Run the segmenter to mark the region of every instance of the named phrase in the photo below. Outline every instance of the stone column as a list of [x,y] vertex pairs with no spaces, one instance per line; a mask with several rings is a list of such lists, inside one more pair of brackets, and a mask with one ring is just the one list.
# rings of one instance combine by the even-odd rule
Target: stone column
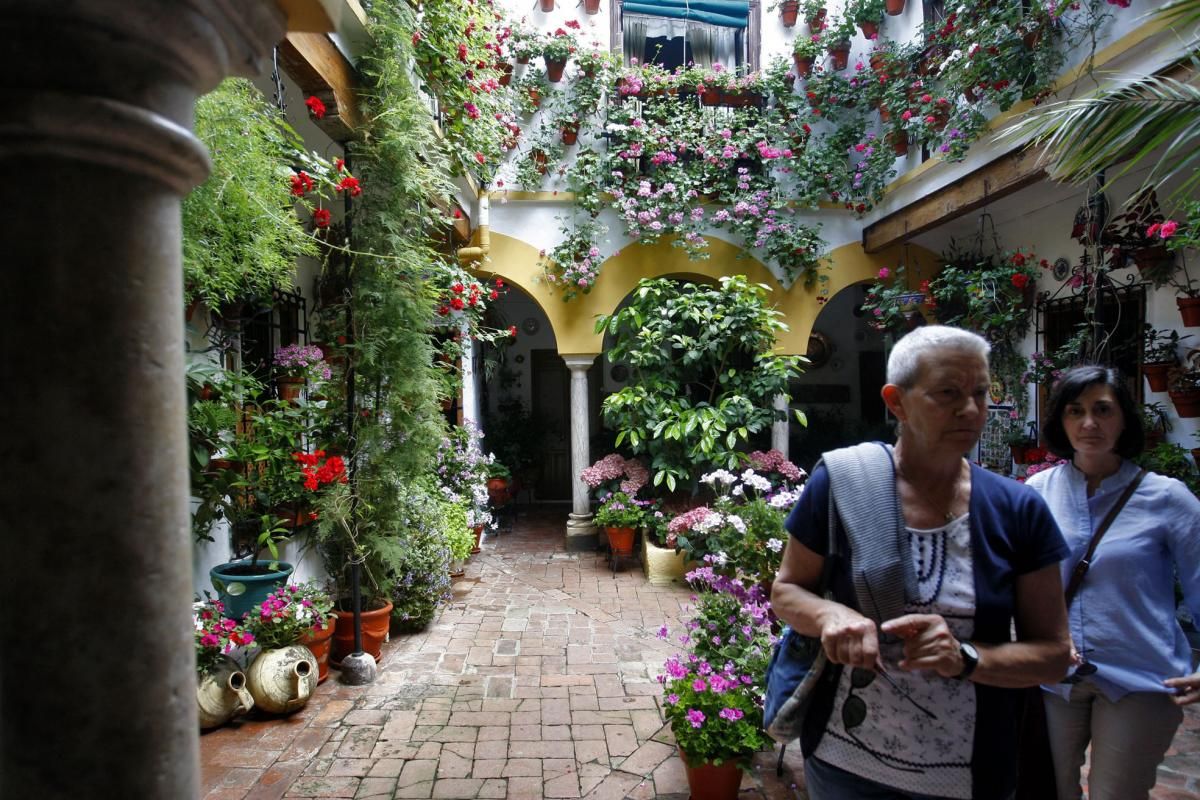
[[595,359],[596,355],[568,355],[563,357],[571,373],[570,394],[572,511],[569,515],[566,531],[566,546],[568,551],[596,549],[598,541],[597,532],[593,523],[587,486],[580,477],[581,472],[590,465],[589,431],[588,370]]
[[779,394],[774,397],[773,406],[776,410],[783,411],[786,416],[783,421],[777,421],[772,424],[771,434],[772,448],[781,452],[786,459],[788,457],[789,449],[790,412],[789,405],[789,397],[784,394]]
[[8,178],[0,183],[0,201],[8,232],[0,280],[0,462],[9,466],[0,485],[0,647],[0,797],[53,799],[87,797],[196,798],[200,793],[194,658],[184,377],[180,198],[207,175],[208,155],[190,131],[195,100],[229,73],[252,75],[284,31],[284,17],[273,2],[206,3],[199,0],[92,0],[82,3],[0,0],[0,55],[7,107],[0,121],[0,161]]
[[[470,422],[478,427],[481,423],[481,410],[479,406],[479,396],[476,373],[474,369],[477,346],[468,334],[468,325],[464,322],[460,331],[466,344],[462,358],[461,370],[462,398],[462,416],[464,422]],[[489,449],[485,440],[483,447],[485,451]]]

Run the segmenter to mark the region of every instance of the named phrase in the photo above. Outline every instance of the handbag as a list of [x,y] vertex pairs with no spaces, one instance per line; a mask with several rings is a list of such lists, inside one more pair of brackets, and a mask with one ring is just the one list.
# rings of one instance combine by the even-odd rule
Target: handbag
[[[908,540],[898,535],[902,525],[894,481],[894,468],[889,449],[880,443],[869,443],[827,452],[820,463],[825,465],[830,479],[827,550],[815,594],[833,601],[832,576],[842,558],[839,531],[844,530],[853,554],[855,589],[860,608],[878,623],[902,611],[906,576],[896,565],[907,563],[911,568],[911,558],[898,557],[897,550]],[[786,625],[768,663],[764,704],[764,729],[774,740],[786,744],[801,735],[807,713],[822,684],[835,684],[841,669],[829,663],[819,638],[801,635]],[[878,536],[879,502],[880,497],[892,497],[892,505],[886,517],[898,534],[894,537]],[[873,594],[856,579],[867,574],[874,575],[878,591]]]
[[[1022,690],[1023,707],[1021,713],[1018,736],[1018,777],[1015,800],[1044,800],[1055,797],[1057,790],[1044,705],[1043,691],[1038,685]],[[1132,480],[1093,534],[1085,554],[1072,570],[1064,595],[1065,604],[1069,606],[1090,566],[1096,549],[1101,539],[1145,476],[1147,471],[1143,468]]]

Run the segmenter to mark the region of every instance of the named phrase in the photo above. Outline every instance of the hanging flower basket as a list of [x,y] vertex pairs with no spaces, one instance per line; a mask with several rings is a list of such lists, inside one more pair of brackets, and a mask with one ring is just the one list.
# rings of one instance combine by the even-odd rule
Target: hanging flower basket
[[1176,301],[1184,326],[1189,327],[1200,326],[1200,297],[1177,297]]
[[565,60],[546,60],[546,68],[547,80],[552,83],[556,83],[561,81],[567,61]]
[[831,57],[833,70],[842,70],[847,69],[850,50],[850,46],[849,42],[839,42],[830,46],[828,51]]
[[1200,390],[1192,389],[1182,391],[1169,391],[1169,396],[1176,409],[1177,414],[1182,418],[1189,418],[1200,417]]
[[793,27],[797,20],[799,8],[799,0],[784,0],[780,7],[780,19],[783,26],[789,28]]
[[1142,365],[1142,371],[1148,381],[1151,391],[1158,392],[1168,391],[1168,371],[1175,366],[1172,362],[1163,362],[1161,363],[1147,363]]

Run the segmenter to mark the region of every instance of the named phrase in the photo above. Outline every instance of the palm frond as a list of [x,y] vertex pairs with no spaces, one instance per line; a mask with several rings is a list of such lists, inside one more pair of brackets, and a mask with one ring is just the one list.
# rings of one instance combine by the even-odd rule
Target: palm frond
[[1171,25],[1181,26],[1200,22],[1200,0],[1176,0],[1153,12],[1154,16],[1160,17]]
[[[1176,178],[1184,179],[1171,196],[1182,196],[1200,185],[1200,88],[1166,76],[1147,76],[1123,80],[1094,97],[1051,103],[1005,131],[1004,138],[1027,139],[1043,148],[1049,174],[1056,179],[1082,185],[1106,170],[1109,183],[1143,165],[1159,150],[1144,184],[1155,189]],[[1200,0],[1185,0],[1179,5],[1194,4],[1200,14]],[[1111,171],[1116,164],[1122,164],[1115,174]]]

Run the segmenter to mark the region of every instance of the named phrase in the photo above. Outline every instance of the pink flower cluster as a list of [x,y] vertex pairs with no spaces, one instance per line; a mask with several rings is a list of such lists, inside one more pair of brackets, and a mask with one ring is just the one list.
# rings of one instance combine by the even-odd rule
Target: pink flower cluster
[[749,464],[756,471],[762,473],[777,473],[790,482],[799,483],[807,477],[807,473],[783,456],[779,450],[772,449],[768,451],[754,451],[749,454]]
[[626,459],[615,452],[604,457],[581,472],[580,477],[591,489],[596,489],[607,483],[620,481],[619,490],[632,497],[649,482],[649,473],[645,466],[637,459]]
[[1162,223],[1156,223],[1148,227],[1146,234],[1147,238],[1152,238],[1157,235],[1161,239],[1169,239],[1177,232],[1179,225],[1175,220],[1168,220]]

